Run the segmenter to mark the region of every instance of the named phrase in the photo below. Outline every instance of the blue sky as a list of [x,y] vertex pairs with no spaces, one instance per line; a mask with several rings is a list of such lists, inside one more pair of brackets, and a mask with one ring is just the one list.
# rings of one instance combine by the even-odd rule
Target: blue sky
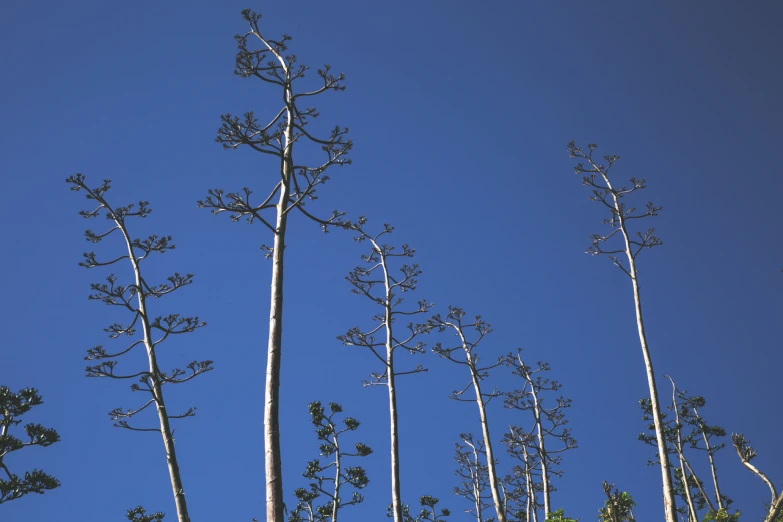
[[[760,453],[756,462],[781,486],[780,419],[772,418],[780,391],[783,245],[780,240],[780,182],[776,145],[783,139],[779,23],[783,10],[778,3],[577,2],[408,2],[187,3],[15,2],[0,6],[0,46],[3,50],[0,107],[0,168],[6,196],[0,210],[4,348],[0,352],[0,385],[38,387],[46,402],[27,418],[58,429],[62,443],[17,454],[6,462],[15,471],[39,466],[62,480],[61,489],[1,506],[3,520],[36,522],[64,516],[88,522],[118,519],[137,503],[175,516],[160,437],[114,429],[106,412],[135,404],[125,383],[83,377],[84,350],[106,341],[102,328],[123,316],[86,299],[90,285],[108,274],[76,266],[84,250],[81,195],[69,193],[63,179],[80,171],[92,182],[113,179],[112,200],[119,203],[148,199],[154,214],[136,227],[136,235],[172,234],[178,249],[156,261],[156,272],[196,272],[196,284],[157,304],[159,312],[197,314],[210,326],[167,347],[163,363],[173,366],[209,357],[217,370],[168,393],[171,407],[198,405],[198,416],[180,423],[175,434],[193,520],[249,520],[263,515],[261,420],[270,266],[257,247],[272,240],[262,227],[231,223],[195,206],[209,188],[268,190],[276,163],[248,150],[225,152],[213,141],[221,113],[276,114],[279,96],[271,87],[233,76],[234,35],[245,27],[238,13],[247,6],[264,13],[263,28],[271,36],[287,33],[301,62],[346,72],[348,90],[319,98],[317,128],[351,127],[353,166],[335,170],[314,208],[368,215],[370,225],[395,224],[394,242],[414,245],[423,272],[416,297],[482,314],[495,328],[482,346],[488,358],[523,347],[530,358],[549,361],[573,404],[568,416],[580,449],[567,454],[552,504],[589,521],[602,503],[601,480],[610,480],[635,496],[639,520],[654,520],[662,515],[658,470],[645,466],[652,450],[635,440],[644,427],[636,402],[647,392],[628,281],[608,260],[584,256],[588,235],[599,230],[603,215],[574,174],[564,146],[572,139],[622,156],[614,175],[645,177],[650,187],[642,197],[665,207],[654,224],[665,245],[642,256],[640,277],[657,376],[672,375],[680,386],[707,398],[706,419],[731,431],[744,432]],[[371,482],[363,505],[344,514],[356,520],[381,520],[389,498],[386,397],[383,388],[362,389],[361,380],[377,369],[370,354],[342,346],[335,337],[374,315],[343,279],[362,253],[346,233],[321,234],[317,226],[295,218],[288,237],[282,390],[284,486],[288,494],[307,482],[299,475],[317,450],[306,407],[312,400],[335,401],[363,423],[356,437],[377,450],[366,462]],[[419,358],[430,372],[407,378],[400,385],[403,498],[409,504],[430,493],[462,521],[465,505],[450,492],[454,484],[453,444],[460,432],[479,430],[474,407],[445,399],[467,376],[430,354]],[[722,486],[747,519],[759,519],[769,492],[727,448],[718,455]],[[492,428],[498,438],[513,417],[497,407]],[[501,371],[491,381],[504,388],[515,385],[513,378]]]

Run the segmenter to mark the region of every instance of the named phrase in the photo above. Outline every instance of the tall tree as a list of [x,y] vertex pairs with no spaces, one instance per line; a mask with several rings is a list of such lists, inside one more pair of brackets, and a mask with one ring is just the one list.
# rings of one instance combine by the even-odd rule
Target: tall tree
[[529,411],[533,417],[533,430],[535,430],[535,438],[525,437],[523,443],[538,455],[542,479],[542,489],[544,512],[545,518],[551,512],[550,500],[552,488],[551,476],[562,476],[562,470],[558,468],[562,458],[561,453],[577,447],[576,441],[571,434],[570,428],[566,426],[568,422],[565,416],[565,410],[570,407],[572,401],[561,396],[554,398],[554,403],[548,407],[544,404],[546,393],[559,391],[563,385],[539,374],[550,371],[550,364],[539,361],[535,368],[527,365],[522,358],[522,352],[520,349],[516,355],[508,355],[507,362],[513,369],[513,373],[523,379],[521,388],[507,393],[504,402],[507,407],[522,411]]
[[52,445],[60,440],[59,434],[53,429],[44,427],[36,423],[27,423],[24,427],[27,440],[23,440],[11,434],[9,429],[22,423],[20,417],[28,412],[34,407],[44,403],[36,388],[25,388],[15,393],[5,386],[0,386],[0,468],[5,476],[0,475],[0,504],[18,499],[30,493],[42,494],[46,491],[59,487],[59,480],[41,470],[36,469],[25,472],[23,477],[11,472],[4,459],[10,454],[26,447],[37,446],[46,447]]
[[[411,317],[425,313],[433,306],[425,300],[419,300],[416,307],[402,308],[403,299],[399,294],[415,291],[421,271],[417,264],[409,265],[403,261],[414,256],[415,251],[406,244],[399,249],[381,241],[394,230],[390,224],[384,224],[383,230],[376,234],[365,232],[366,219],[362,217],[349,227],[357,233],[356,242],[369,243],[369,251],[362,255],[363,264],[355,267],[346,278],[352,286],[352,292],[366,297],[381,310],[373,316],[374,326],[366,330],[355,327],[337,338],[347,346],[355,346],[368,349],[382,365],[383,371],[371,373],[371,381],[365,381],[365,385],[385,385],[388,392],[390,423],[390,445],[392,502],[391,511],[394,522],[404,522],[404,510],[401,498],[399,436],[397,398],[397,377],[427,371],[420,365],[405,371],[399,371],[395,365],[395,352],[402,350],[412,354],[424,353],[424,344],[416,339],[428,330],[426,325],[411,322],[399,329],[395,323],[397,319],[407,320]],[[402,260],[402,265],[392,266]]]
[[[496,389],[491,392],[482,391],[481,382],[488,377],[489,371],[503,363],[505,358],[500,356],[495,363],[485,366],[479,365],[480,357],[476,352],[479,344],[487,334],[491,332],[491,326],[477,315],[472,322],[464,322],[465,312],[460,308],[450,306],[449,311],[445,318],[437,314],[428,321],[429,328],[442,332],[453,331],[459,342],[454,346],[444,347],[440,342],[435,345],[433,352],[440,357],[466,367],[471,378],[465,387],[452,393],[451,398],[455,400],[473,402],[477,405],[482,432],[487,465],[490,490],[498,522],[506,522],[506,508],[497,471],[486,406],[492,399],[501,395]],[[473,399],[461,397],[469,388],[473,389],[474,395]],[[469,341],[468,331],[475,330],[476,338]],[[464,360],[455,354],[463,352]]]
[[[185,369],[175,368],[168,372],[161,371],[158,359],[160,345],[170,337],[190,333],[207,325],[197,317],[186,317],[175,314],[154,317],[150,310],[150,301],[160,298],[191,284],[195,275],[174,273],[165,283],[151,284],[143,275],[142,269],[151,254],[162,254],[175,248],[171,236],[152,235],[145,239],[134,238],[128,227],[128,218],[145,218],[152,212],[147,201],[121,206],[111,206],[105,197],[110,187],[110,180],[104,180],[101,185],[90,189],[81,173],[66,179],[72,191],[84,191],[87,199],[97,206],[78,212],[84,219],[91,219],[102,215],[110,222],[109,229],[102,232],[85,231],[85,240],[96,244],[110,237],[120,236],[125,254],[110,257],[105,261],[99,259],[95,252],[86,253],[80,265],[89,269],[110,266],[126,260],[130,266],[131,282],[126,285],[118,284],[119,278],[113,274],[107,277],[107,283],[95,283],[90,286],[93,292],[88,298],[128,311],[130,318],[124,323],[114,323],[104,329],[112,340],[130,336],[136,339],[117,351],[109,351],[100,345],[88,350],[85,361],[102,361],[86,368],[87,377],[105,377],[122,380],[131,379],[136,381],[131,386],[132,392],[142,392],[150,398],[140,407],[133,409],[116,408],[108,413],[117,427],[139,432],[159,432],[162,437],[179,522],[189,522],[188,508],[175,446],[171,421],[193,416],[196,408],[192,407],[177,415],[169,413],[164,397],[163,385],[181,384],[213,369],[213,362],[209,360],[190,362]],[[137,352],[137,347],[142,347],[146,353],[147,369],[128,373],[116,373],[117,358]],[[158,427],[140,427],[130,425],[129,420],[152,405],[156,409],[158,420]]]
[[[652,358],[645,329],[637,265],[637,258],[643,251],[662,244],[660,238],[654,235],[654,228],[633,233],[630,224],[634,221],[656,216],[662,207],[647,203],[643,212],[625,204],[625,198],[646,187],[644,179],[630,178],[630,186],[621,185],[617,186],[610,180],[609,172],[620,156],[610,155],[604,157],[607,165],[600,164],[592,157],[597,145],[589,144],[585,153],[571,141],[567,147],[570,157],[586,161],[577,164],[574,168],[575,173],[582,176],[582,183],[592,189],[591,200],[601,203],[609,213],[609,217],[603,220],[603,224],[608,225],[611,231],[605,234],[595,234],[591,236],[592,243],[586,252],[592,255],[608,255],[615,265],[631,280],[637,328],[643,357],[649,392],[661,472],[665,518],[666,522],[676,522],[676,505],[672,474],[661,415],[661,411]],[[608,247],[610,241],[619,235],[622,244]],[[621,254],[625,256],[627,265],[620,259]]]
[[[284,35],[277,41],[264,36],[259,26],[261,15],[245,8],[241,13],[249,28],[245,34],[235,36],[238,46],[234,73],[243,78],[256,78],[280,90],[283,105],[267,123],[259,121],[253,112],[248,112],[241,118],[226,114],[221,116],[222,124],[215,139],[226,149],[235,149],[246,146],[257,152],[274,157],[279,163],[279,170],[273,181],[271,190],[262,201],[251,201],[252,191],[246,187],[240,191],[226,193],[221,189],[210,189],[206,198],[198,203],[199,207],[211,209],[214,214],[228,212],[234,222],[241,219],[262,224],[273,234],[273,247],[261,246],[272,259],[271,295],[265,392],[264,429],[267,522],[283,522],[284,513],[279,418],[279,396],[282,346],[284,259],[288,218],[293,209],[326,228],[330,225],[339,224],[342,213],[334,212],[327,218],[318,218],[305,209],[306,202],[316,199],[316,188],[329,179],[325,172],[330,166],[350,163],[347,155],[352,146],[351,141],[344,139],[349,129],[336,127],[324,139],[315,136],[305,128],[318,114],[313,107],[300,107],[300,101],[330,91],[344,90],[342,74],[334,75],[329,64],[316,71],[323,84],[311,90],[296,91],[293,85],[305,76],[310,67],[298,63],[296,54],[287,54],[290,36]],[[314,144],[325,152],[325,159],[319,164],[305,165],[294,160],[294,148],[298,142]],[[275,217],[267,220],[267,210]]]
[[[298,503],[289,517],[289,522],[338,522],[338,515],[341,508],[361,503],[364,498],[358,491],[354,491],[350,500],[344,501],[340,495],[344,486],[350,486],[358,490],[363,489],[370,483],[365,471],[361,466],[347,466],[345,460],[356,457],[366,457],[372,453],[372,449],[360,442],[354,444],[354,451],[349,450],[345,445],[341,446],[340,437],[344,433],[357,430],[360,424],[355,418],[347,417],[342,420],[342,427],[338,426],[335,416],[342,412],[342,406],[335,403],[329,403],[328,415],[319,401],[309,404],[311,423],[315,426],[318,439],[322,441],[319,447],[320,455],[330,460],[323,464],[319,458],[309,462],[303,476],[315,482],[310,482],[310,489],[300,488],[293,491]],[[324,495],[328,500],[323,504],[315,505],[314,501]]]

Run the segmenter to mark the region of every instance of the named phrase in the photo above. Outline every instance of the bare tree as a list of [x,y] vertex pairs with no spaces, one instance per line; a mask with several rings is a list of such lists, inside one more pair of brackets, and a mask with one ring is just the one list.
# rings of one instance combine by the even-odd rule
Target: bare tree
[[[666,522],[676,522],[676,503],[671,469],[661,416],[661,411],[652,358],[647,340],[644,323],[637,265],[637,259],[642,251],[663,244],[651,228],[643,232],[632,233],[629,226],[632,221],[655,216],[662,209],[648,202],[644,210],[637,212],[636,208],[626,205],[624,198],[646,187],[644,179],[630,178],[631,185],[615,187],[609,177],[609,170],[620,157],[616,155],[605,156],[608,165],[601,165],[592,157],[597,145],[588,144],[588,152],[584,152],[571,141],[567,147],[570,157],[584,160],[586,164],[580,162],[574,168],[575,173],[582,176],[582,184],[592,188],[591,200],[601,203],[609,211],[609,217],[602,221],[612,230],[605,234],[595,234],[591,235],[592,245],[585,251],[592,255],[607,254],[615,265],[631,280],[633,292],[637,327],[647,378],[661,472],[665,517]],[[604,246],[616,236],[620,236],[622,243],[618,247]],[[618,255],[624,255],[627,261],[626,266]]]
[[679,391],[678,395],[680,415],[686,423],[692,426],[694,433],[701,436],[704,443],[703,448],[695,439],[691,444],[693,448],[705,451],[708,457],[718,511],[725,510],[732,503],[731,499],[722,493],[719,485],[717,469],[713,456],[727,444],[723,442],[718,442],[712,439],[719,439],[726,436],[726,431],[721,427],[707,424],[701,416],[699,410],[706,406],[706,400],[700,396],[690,396],[684,391]]
[[[672,386],[672,401],[668,409],[671,415],[667,421],[667,414],[662,414],[669,453],[676,455],[679,465],[675,470],[675,492],[685,501],[685,506],[678,509],[689,521],[700,521],[699,512],[706,507],[710,516],[714,518],[721,516],[730,517],[739,515],[728,513],[727,509],[733,501],[719,490],[717,469],[714,458],[716,452],[725,447],[725,443],[715,440],[725,436],[723,428],[707,424],[698,411],[706,405],[704,397],[688,395],[687,390],[679,390],[671,377],[667,376]],[[714,495],[708,494],[702,480],[697,476],[690,459],[685,454],[686,450],[690,452],[698,450],[706,452],[710,466],[714,489]],[[639,401],[644,413],[644,420],[651,420],[650,400],[646,398]],[[648,434],[640,434],[639,439],[648,444],[656,446],[655,436]],[[650,424],[647,429],[654,430],[654,425]]]
[[0,475],[0,504],[18,499],[30,493],[42,494],[46,491],[57,488],[60,484],[59,480],[41,470],[36,469],[25,472],[23,478],[11,472],[4,459],[12,453],[26,447],[37,446],[46,447],[52,445],[60,440],[59,434],[53,429],[44,427],[36,423],[27,423],[24,427],[27,440],[23,440],[9,433],[10,428],[21,423],[20,417],[28,412],[34,407],[44,403],[36,388],[25,388],[15,393],[5,386],[0,386],[0,468],[5,476]]
[[[265,394],[264,430],[267,522],[282,522],[284,518],[284,504],[280,447],[279,396],[282,346],[284,258],[288,218],[293,209],[319,224],[326,230],[329,225],[341,224],[342,213],[334,211],[327,219],[317,217],[304,208],[306,203],[317,198],[316,189],[330,178],[325,173],[330,166],[350,163],[347,155],[352,146],[351,141],[344,139],[349,129],[335,127],[326,138],[317,137],[305,128],[318,114],[313,107],[300,107],[300,102],[328,91],[343,91],[343,74],[335,75],[328,64],[316,72],[322,83],[311,90],[296,91],[293,84],[305,76],[310,67],[298,63],[296,54],[287,54],[290,36],[284,35],[277,41],[263,35],[259,26],[261,15],[246,8],[241,14],[249,26],[245,34],[235,36],[238,45],[235,74],[243,78],[256,78],[277,88],[282,96],[282,106],[268,122],[259,121],[253,112],[248,112],[241,118],[225,114],[215,140],[228,150],[246,146],[257,152],[274,157],[279,161],[279,171],[272,181],[272,189],[262,201],[251,200],[252,191],[246,187],[240,191],[226,193],[221,189],[211,189],[204,200],[198,202],[199,207],[211,209],[214,214],[228,212],[234,222],[242,219],[263,224],[274,236],[273,247],[261,247],[273,261]],[[311,143],[324,151],[324,160],[314,166],[295,162],[294,149],[297,142]],[[267,210],[275,217],[267,220]]]
[[471,433],[460,434],[461,443],[455,443],[455,462],[460,465],[455,474],[461,479],[460,485],[453,488],[455,494],[468,500],[473,506],[469,509],[464,511],[475,517],[476,522],[485,522],[484,511],[492,506],[492,497],[488,490],[489,484],[488,467],[486,463],[486,453],[483,440],[474,441]]
[[757,455],[756,451],[745,438],[743,434],[731,434],[734,447],[743,465],[750,471],[761,479],[769,487],[771,494],[771,500],[769,505],[767,514],[764,519],[764,522],[778,522],[783,520],[783,493],[779,494],[776,488],[771,480],[751,462]]
[[[170,421],[193,416],[196,408],[192,407],[177,415],[170,414],[164,399],[163,386],[181,384],[213,369],[213,362],[209,360],[190,362],[185,369],[175,368],[169,372],[161,371],[158,360],[159,345],[171,337],[191,333],[207,324],[196,317],[186,317],[175,314],[155,317],[150,312],[149,300],[158,299],[191,284],[194,274],[175,274],[167,278],[167,283],[152,284],[144,278],[142,271],[151,254],[162,254],[175,248],[171,237],[152,235],[145,239],[133,238],[127,224],[128,218],[145,218],[152,212],[147,201],[140,201],[137,206],[111,206],[104,196],[110,188],[110,180],[104,180],[99,187],[89,188],[82,173],[66,179],[73,191],[84,191],[87,199],[95,204],[95,208],[79,211],[82,218],[91,219],[103,215],[110,223],[108,230],[101,232],[85,231],[85,239],[92,243],[98,243],[109,237],[120,235],[126,253],[100,261],[94,252],[85,253],[80,265],[88,269],[109,266],[127,260],[131,269],[131,282],[126,285],[119,284],[119,278],[113,274],[107,277],[107,283],[93,283],[90,299],[126,310],[131,318],[125,323],[114,323],[104,329],[112,340],[122,337],[137,337],[130,344],[117,351],[108,351],[101,345],[89,349],[85,361],[102,361],[86,368],[87,376],[137,381],[130,386],[132,391],[148,394],[148,400],[136,409],[115,408],[109,414],[117,427],[143,432],[159,432],[162,437],[179,522],[189,522],[188,510]],[[146,351],[147,369],[130,373],[116,373],[117,358],[136,352],[139,346]],[[158,427],[140,427],[130,425],[129,420],[152,405],[156,409],[158,420]],[[142,335],[136,335],[139,328]]]
[[[450,306],[447,316],[443,318],[439,315],[432,317],[428,322],[429,328],[443,332],[447,330],[453,331],[459,340],[456,346],[445,348],[438,342],[432,351],[440,357],[467,367],[470,374],[470,379],[467,385],[460,390],[453,392],[450,398],[462,401],[475,402],[478,408],[488,469],[489,486],[498,522],[506,522],[505,502],[501,493],[501,487],[496,468],[496,460],[494,455],[486,407],[489,402],[494,398],[502,394],[496,390],[488,393],[481,390],[481,381],[488,377],[489,371],[503,363],[505,358],[500,356],[495,363],[485,366],[479,366],[480,356],[475,352],[478,345],[485,336],[491,332],[491,326],[477,315],[472,323],[462,322],[466,313],[460,308]],[[471,399],[462,398],[463,393],[472,387],[475,397]],[[477,331],[477,337],[472,341],[467,338],[466,330],[473,330]],[[461,351],[464,355],[464,360],[458,359],[455,353]]]
[[404,301],[400,294],[415,290],[421,271],[417,264],[409,265],[405,263],[396,268],[391,264],[413,257],[415,250],[406,245],[398,249],[381,241],[394,230],[390,225],[385,224],[382,231],[376,234],[367,233],[364,229],[366,219],[362,216],[357,222],[350,225],[351,229],[357,233],[356,242],[369,243],[369,252],[361,256],[363,264],[353,269],[346,278],[352,286],[352,292],[364,296],[382,310],[373,316],[374,326],[366,330],[354,327],[345,334],[338,337],[346,346],[355,346],[368,349],[382,365],[383,371],[371,373],[371,381],[365,381],[365,386],[382,385],[387,387],[388,393],[390,420],[390,444],[392,503],[391,510],[395,522],[404,522],[404,515],[400,485],[399,441],[396,377],[427,371],[419,364],[410,370],[400,371],[395,366],[395,352],[401,349],[411,354],[424,353],[424,344],[416,339],[428,329],[425,325],[410,322],[400,329],[394,322],[399,318],[405,320],[428,311],[432,305],[425,300],[419,301],[416,307],[406,309],[399,307]]
[[[693,474],[689,462],[684,453],[686,446],[692,444],[692,436],[688,434],[683,435],[682,431],[683,425],[680,421],[676,398],[676,388],[672,380],[672,402],[668,409],[674,414],[671,418],[665,413],[661,413],[661,420],[669,454],[677,457],[678,467],[674,469],[674,493],[685,502],[685,506],[678,507],[677,511],[683,515],[690,522],[698,521],[698,509],[702,507],[704,500],[694,496],[692,490],[699,488],[701,484],[697,476]],[[649,423],[648,428],[653,434],[642,433],[638,436],[639,440],[657,448],[657,439],[655,435],[655,423]],[[650,398],[642,398],[639,403],[644,414],[642,419],[648,422],[652,420],[652,408]],[[650,465],[658,464],[659,460],[656,451],[656,459],[648,461]],[[700,500],[699,505],[695,504]]]
[[570,407],[572,400],[557,396],[550,408],[544,405],[545,393],[558,391],[563,386],[558,382],[537,374],[550,371],[550,364],[539,361],[534,369],[523,362],[521,349],[517,354],[507,356],[507,364],[513,368],[513,373],[523,379],[522,388],[507,393],[504,402],[507,408],[532,412],[535,440],[528,436],[523,439],[528,448],[537,453],[542,477],[544,515],[548,516],[551,510],[550,496],[554,489],[551,483],[551,476],[562,476],[562,470],[558,468],[562,459],[561,453],[577,447],[576,441],[568,428],[564,410]]
[[[352,417],[343,418],[343,427],[338,427],[334,418],[336,414],[342,413],[342,406],[335,403],[329,403],[328,415],[319,401],[309,404],[311,421],[316,428],[318,439],[323,442],[319,445],[320,455],[329,458],[330,462],[322,464],[319,458],[308,463],[307,468],[303,476],[314,481],[310,485],[310,489],[299,488],[295,490],[294,495],[298,500],[298,504],[289,516],[289,522],[338,522],[338,513],[341,508],[360,503],[365,499],[358,491],[354,491],[350,501],[342,501],[341,491],[346,484],[360,491],[370,483],[365,471],[361,466],[345,466],[345,459],[355,457],[364,457],[372,454],[372,449],[361,442],[355,443],[353,453],[340,445],[340,435],[358,429],[360,423]],[[314,505],[314,501],[323,495],[329,499],[319,506]],[[327,470],[331,475],[326,474]]]
[[535,450],[536,444],[536,427],[534,423],[530,429],[524,430],[518,426],[509,426],[509,432],[505,434],[502,442],[506,445],[507,453],[519,463],[511,468],[510,473],[505,477],[504,482],[507,486],[506,497],[515,508],[507,512],[518,520],[526,522],[538,522],[538,510],[545,508],[538,495],[543,492],[543,484],[541,480],[541,464],[539,452]]

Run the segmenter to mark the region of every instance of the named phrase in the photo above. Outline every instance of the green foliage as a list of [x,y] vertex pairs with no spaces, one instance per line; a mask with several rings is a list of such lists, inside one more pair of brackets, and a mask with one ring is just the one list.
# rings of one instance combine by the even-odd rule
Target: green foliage
[[[335,421],[335,416],[343,411],[342,406],[335,403],[329,403],[329,414],[325,414],[325,409],[319,401],[309,404],[309,412],[318,438],[321,442],[318,446],[320,456],[329,458],[328,462],[322,463],[321,459],[314,459],[307,464],[303,477],[310,479],[309,489],[300,487],[293,492],[298,502],[288,517],[289,522],[328,522],[334,519],[335,505],[338,510],[347,506],[360,503],[364,500],[362,495],[357,491],[352,492],[351,499],[347,501],[341,498],[340,493],[342,487],[348,485],[356,489],[362,489],[370,483],[364,469],[359,466],[345,466],[343,460],[352,457],[366,457],[372,453],[372,449],[361,442],[355,443],[353,452],[340,446],[339,436],[345,432],[357,430],[360,425],[359,421],[348,416],[342,420],[343,427],[338,427]],[[316,505],[316,500],[323,496],[327,498],[324,503]]]
[[730,514],[725,509],[721,509],[717,512],[711,512],[706,514],[702,520],[702,522],[738,522],[740,515],[739,510],[734,513]]
[[426,495],[419,498],[419,501],[423,508],[419,515],[415,520],[417,522],[436,522],[445,520],[445,517],[450,516],[450,511],[447,509],[441,509],[439,514],[436,510],[436,506],[440,499]]
[[[439,499],[424,494],[419,500],[422,509],[417,517],[410,516],[410,507],[404,504],[402,508],[404,522],[445,522],[445,517],[450,516],[450,511],[444,508],[438,513],[436,509]],[[387,507],[386,518],[394,518],[394,513],[393,504]]]
[[165,514],[161,512],[157,512],[152,514],[147,515],[145,510],[142,506],[138,506],[135,508],[127,511],[126,517],[129,521],[136,522],[162,522]]
[[632,510],[636,504],[627,492],[620,492],[615,488],[613,492],[614,485],[603,481],[602,486],[607,499],[604,504],[604,507],[600,508],[598,518],[599,522],[636,522]]
[[564,513],[564,509],[562,508],[548,514],[545,522],[578,522],[578,520],[566,517]]
[[0,480],[0,504],[20,498],[30,493],[42,494],[46,491],[56,488],[60,485],[59,480],[39,470],[26,471],[22,478],[10,471],[4,461],[6,456],[27,446],[49,446],[60,440],[58,433],[53,429],[43,427],[39,424],[29,423],[24,426],[26,434],[26,441],[8,433],[10,428],[21,423],[20,416],[26,413],[33,407],[44,403],[35,388],[25,388],[14,394],[7,386],[0,386],[0,469],[4,475]]

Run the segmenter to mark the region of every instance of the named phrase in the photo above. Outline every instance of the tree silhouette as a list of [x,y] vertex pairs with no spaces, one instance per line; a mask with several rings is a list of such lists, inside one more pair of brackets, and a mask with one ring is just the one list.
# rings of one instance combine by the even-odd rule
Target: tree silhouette
[[461,480],[460,484],[454,487],[453,492],[457,495],[466,499],[472,504],[471,508],[464,511],[474,517],[477,522],[485,522],[484,511],[492,507],[492,498],[489,489],[489,477],[483,440],[474,441],[472,434],[460,434],[461,442],[455,443],[455,453],[454,460],[459,466],[456,473]]
[[[580,162],[574,168],[574,172],[582,177],[582,183],[592,189],[591,200],[600,203],[610,214],[602,223],[610,228],[610,233],[591,235],[591,246],[585,251],[592,255],[607,255],[620,270],[631,279],[633,292],[637,327],[644,362],[650,397],[651,413],[655,429],[658,455],[661,471],[665,518],[666,522],[676,522],[676,502],[670,462],[667,449],[652,358],[647,339],[643,317],[637,262],[638,256],[644,251],[662,244],[652,228],[633,234],[631,224],[638,220],[657,216],[661,208],[649,202],[641,212],[625,203],[625,198],[647,187],[644,179],[630,178],[630,186],[620,185],[616,187],[609,177],[610,169],[620,157],[616,155],[604,156],[607,165],[600,164],[592,157],[597,144],[588,144],[588,151],[584,152],[571,141],[567,147],[570,157],[585,161],[586,165]],[[621,245],[611,246],[613,238],[620,238]],[[619,256],[623,255],[627,263],[627,267]]]
[[[466,367],[470,375],[470,381],[460,390],[454,391],[450,397],[455,400],[473,402],[477,405],[484,443],[490,492],[498,522],[506,522],[505,501],[502,494],[496,466],[486,406],[492,399],[502,394],[496,390],[486,392],[482,391],[481,382],[488,377],[489,371],[503,363],[506,359],[500,356],[495,363],[485,366],[478,365],[481,357],[476,353],[478,346],[485,336],[492,331],[491,326],[476,315],[472,323],[463,321],[466,314],[461,308],[449,306],[448,314],[443,318],[438,314],[429,319],[428,326],[441,332],[452,331],[458,339],[457,345],[446,347],[437,342],[432,352],[444,359]],[[463,398],[462,396],[469,388],[473,388],[474,398]],[[468,333],[472,330],[476,333],[475,338],[471,340]],[[464,356],[464,360],[457,355],[460,351]]]
[[[340,444],[340,435],[358,429],[360,423],[352,417],[342,419],[343,427],[338,427],[334,418],[336,414],[342,413],[342,406],[335,403],[329,403],[328,415],[319,401],[309,404],[311,421],[316,428],[318,439],[323,442],[319,445],[320,456],[327,457],[331,461],[323,464],[319,458],[309,462],[303,476],[314,481],[310,485],[310,489],[299,488],[293,491],[298,503],[289,516],[289,522],[338,522],[339,509],[361,503],[364,499],[358,491],[354,491],[350,501],[344,501],[341,496],[341,490],[347,485],[359,490],[365,488],[369,482],[364,468],[357,466],[345,466],[345,458],[366,457],[372,453],[372,449],[361,442],[355,443],[353,453]],[[324,504],[314,506],[314,501],[323,495],[328,499]]]
[[[311,90],[297,91],[293,85],[306,76],[309,67],[298,63],[296,54],[287,54],[290,36],[284,35],[277,41],[264,36],[259,25],[261,15],[245,8],[241,15],[249,27],[246,33],[235,36],[238,48],[234,73],[243,78],[256,78],[277,88],[282,96],[282,107],[265,123],[259,121],[254,112],[246,112],[242,118],[226,114],[222,116],[216,139],[226,149],[236,149],[244,146],[279,160],[279,171],[272,181],[272,189],[262,201],[251,200],[252,190],[246,187],[240,191],[227,193],[222,189],[210,189],[205,199],[198,202],[199,207],[211,209],[214,214],[227,212],[233,221],[245,220],[262,224],[274,235],[273,247],[261,246],[273,261],[265,391],[264,430],[267,522],[284,522],[284,513],[279,418],[279,395],[282,346],[284,259],[289,214],[294,210],[321,225],[326,230],[329,225],[343,225],[339,211],[326,218],[317,217],[305,208],[307,202],[317,199],[316,189],[330,178],[325,173],[329,167],[351,163],[347,156],[353,144],[345,138],[349,129],[336,127],[324,138],[317,137],[307,129],[308,124],[319,115],[313,107],[300,107],[300,102],[328,91],[343,91],[343,74],[334,75],[329,64],[316,72],[323,84]],[[294,160],[295,144],[308,142],[323,150],[325,160],[313,165],[305,165]],[[268,211],[275,217],[266,218]]]
[[30,493],[42,494],[46,491],[59,487],[59,480],[37,469],[24,472],[23,477],[11,472],[5,461],[7,456],[26,447],[37,446],[46,447],[52,445],[60,440],[59,434],[53,429],[34,423],[27,423],[24,427],[26,441],[9,433],[11,428],[21,423],[20,417],[34,407],[43,403],[41,396],[35,388],[25,388],[15,393],[5,386],[0,386],[0,469],[3,473],[0,477],[0,504],[18,499]]
[[368,349],[383,366],[383,371],[371,373],[371,380],[364,382],[365,386],[378,385],[386,386],[388,393],[390,420],[390,438],[392,513],[395,522],[404,522],[403,505],[401,499],[397,396],[397,377],[427,371],[421,364],[407,371],[399,371],[395,365],[395,352],[402,350],[411,354],[424,353],[424,344],[416,339],[428,330],[425,325],[409,322],[406,327],[398,328],[395,322],[399,317],[404,320],[427,312],[433,306],[425,300],[419,301],[416,307],[402,308],[403,299],[399,294],[414,291],[421,271],[417,265],[404,263],[395,269],[393,263],[413,257],[415,250],[404,244],[399,250],[393,246],[382,243],[382,239],[393,231],[393,227],[386,223],[382,231],[372,235],[364,230],[366,219],[362,216],[357,222],[350,225],[351,230],[357,233],[356,242],[370,245],[369,251],[361,257],[363,264],[353,269],[347,277],[354,293],[364,296],[382,310],[371,318],[375,324],[365,331],[356,326],[337,338],[347,346],[355,346]]
[[[556,397],[553,404],[548,407],[544,405],[547,392],[557,392],[563,386],[558,382],[538,374],[550,371],[550,364],[539,361],[535,368],[527,365],[522,358],[522,352],[520,349],[515,356],[511,354],[507,357],[507,364],[513,368],[513,373],[521,378],[523,382],[521,388],[507,393],[504,402],[506,407],[522,411],[529,411],[533,417],[533,428],[516,443],[523,444],[531,451],[536,453],[541,472],[544,513],[546,517],[551,509],[550,496],[554,488],[551,483],[551,476],[562,476],[562,469],[558,468],[562,459],[561,453],[576,448],[577,444],[571,433],[564,411],[571,406],[571,399]],[[522,431],[519,427],[515,429],[518,433]]]
[[[161,371],[158,359],[161,344],[171,337],[191,333],[207,324],[196,317],[186,317],[175,314],[155,317],[150,311],[150,301],[159,299],[192,284],[193,274],[172,274],[165,283],[151,284],[142,274],[151,254],[163,254],[175,248],[171,237],[152,235],[145,239],[133,238],[128,227],[128,218],[146,218],[151,212],[148,201],[141,201],[137,205],[111,206],[105,196],[111,187],[109,179],[94,188],[87,187],[83,174],[77,174],[66,179],[72,191],[84,191],[86,199],[98,206],[78,212],[84,219],[93,219],[101,215],[110,222],[109,229],[103,232],[84,231],[86,240],[96,244],[110,237],[121,236],[125,253],[105,261],[98,258],[95,252],[83,253],[84,259],[79,265],[89,269],[110,266],[126,260],[130,266],[131,282],[124,286],[116,275],[110,274],[104,283],[92,283],[90,299],[128,311],[130,319],[123,323],[114,323],[103,329],[112,340],[131,337],[135,339],[118,351],[110,351],[99,345],[88,350],[85,360],[100,362],[86,368],[87,376],[136,381],[131,386],[132,392],[140,392],[149,398],[142,405],[133,409],[115,408],[109,414],[116,427],[143,432],[159,432],[162,437],[179,522],[189,522],[188,509],[170,421],[194,416],[196,408],[192,407],[179,414],[170,414],[164,399],[164,386],[181,384],[213,369],[212,360],[192,361],[184,368],[175,368],[168,372]],[[140,346],[146,353],[147,369],[130,373],[117,373],[118,358],[137,353]],[[130,420],[151,406],[155,408],[158,419],[158,427],[142,427],[131,425]]]

